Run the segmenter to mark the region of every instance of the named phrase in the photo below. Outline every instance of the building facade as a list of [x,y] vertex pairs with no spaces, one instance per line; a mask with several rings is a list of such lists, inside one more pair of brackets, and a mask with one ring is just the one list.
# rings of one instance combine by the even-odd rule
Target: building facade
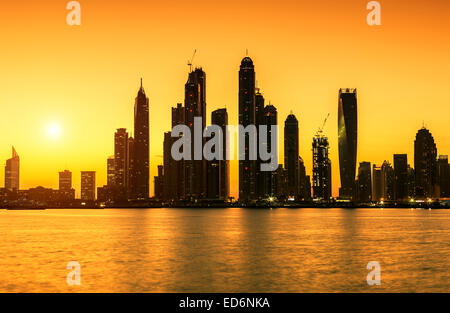
[[339,162],[341,186],[340,191],[340,197],[346,199],[353,199],[355,192],[355,178],[357,154],[357,93],[356,89],[347,89],[339,89],[338,114],[338,132],[339,154]]

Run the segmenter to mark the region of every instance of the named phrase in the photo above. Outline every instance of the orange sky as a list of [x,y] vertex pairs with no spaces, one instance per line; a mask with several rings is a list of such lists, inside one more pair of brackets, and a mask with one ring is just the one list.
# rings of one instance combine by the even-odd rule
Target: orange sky
[[[358,160],[380,163],[385,159],[392,161],[392,153],[408,153],[409,162],[413,165],[413,143],[415,134],[424,121],[436,140],[439,154],[450,154],[450,132],[448,127],[450,112],[450,3],[445,0],[414,1],[400,0],[381,0],[382,26],[371,27],[366,24],[366,0],[322,1],[283,0],[273,1],[173,1],[119,1],[81,0],[82,26],[67,26],[66,21],[66,0],[36,1],[2,1],[0,8],[0,94],[1,116],[0,159],[2,163],[10,156],[11,145],[15,146],[21,158],[21,189],[40,185],[56,188],[58,184],[58,171],[68,168],[74,173],[73,182],[79,196],[80,170],[97,170],[97,186],[106,184],[106,158],[113,153],[113,135],[116,128],[125,127],[132,131],[134,102],[141,75],[150,101],[151,162],[151,190],[157,165],[162,163],[162,134],[170,128],[170,107],[182,101],[188,69],[186,64],[194,49],[198,51],[194,64],[204,68],[207,75],[207,101],[208,123],[211,111],[227,106],[231,123],[237,123],[238,87],[238,71],[240,62],[247,48],[255,64],[258,83],[266,99],[278,108],[280,126],[292,109],[300,121],[300,153],[305,160],[308,174],[312,167],[311,140],[327,114],[331,113],[325,132],[330,138],[334,195],[338,193],[339,181],[337,134],[337,100],[339,87],[358,87],[359,124]],[[53,123],[61,125],[61,136],[53,139],[46,134],[46,128]],[[236,162],[232,164],[231,190],[236,196],[238,185]],[[280,164],[283,159],[283,144],[280,144]],[[0,179],[3,187],[4,171],[0,170]]]

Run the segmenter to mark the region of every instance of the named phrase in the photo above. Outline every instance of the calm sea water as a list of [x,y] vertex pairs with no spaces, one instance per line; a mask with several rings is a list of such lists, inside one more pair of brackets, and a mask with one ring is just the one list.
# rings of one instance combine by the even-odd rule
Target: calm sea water
[[[448,292],[450,288],[450,211],[440,210],[354,209],[287,209],[265,210],[230,209],[172,209],[126,210],[95,210],[0,211],[0,292],[386,292]],[[381,264],[381,286],[369,287],[366,282],[366,264],[375,260]],[[66,282],[67,271],[66,266],[71,260],[81,263],[81,286],[68,286]]]

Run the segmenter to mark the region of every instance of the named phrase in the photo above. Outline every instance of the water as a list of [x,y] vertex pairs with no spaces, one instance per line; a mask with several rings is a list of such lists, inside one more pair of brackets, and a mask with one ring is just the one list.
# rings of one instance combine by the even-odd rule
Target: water
[[[124,210],[95,210],[0,211],[0,292],[449,292],[450,281],[450,211],[441,210],[357,209],[286,209],[264,210],[226,209],[174,209]],[[81,286],[68,286],[66,280],[69,271],[65,267],[70,260],[81,263]],[[366,266],[372,260],[381,264],[381,286],[368,286],[366,280],[368,272]]]

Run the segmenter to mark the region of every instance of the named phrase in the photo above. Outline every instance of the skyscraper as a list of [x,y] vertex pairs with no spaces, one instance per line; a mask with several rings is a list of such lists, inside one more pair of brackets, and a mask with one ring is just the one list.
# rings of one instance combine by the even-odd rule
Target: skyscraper
[[228,114],[226,108],[216,110],[211,113],[211,123],[218,126],[222,129],[223,139],[221,145],[222,149],[222,160],[213,161],[213,163],[216,163],[219,168],[219,192],[218,197],[225,200],[229,198],[230,192],[229,180],[230,178],[229,164],[229,160],[227,160],[228,146],[228,136],[227,132],[228,120]]
[[371,167],[371,163],[369,162],[361,162],[358,171],[358,198],[360,202],[368,202],[372,201],[372,190]]
[[[185,123],[190,129],[193,140],[191,140],[191,160],[185,160],[185,191],[186,197],[192,200],[204,198],[206,195],[206,161],[203,156],[203,148],[206,141],[202,135],[200,140],[195,136],[194,127],[195,118],[201,118],[201,129],[204,130],[206,123],[206,73],[200,68],[196,68],[195,70],[190,72],[185,87]],[[196,156],[196,146],[201,155]]]
[[381,167],[374,164],[373,166],[372,179],[372,201],[381,201],[382,195],[383,197],[382,187],[383,183],[382,182],[382,176]]
[[[253,61],[247,56],[241,61],[239,73],[239,124],[246,128],[248,125],[255,125],[255,73]],[[246,201],[256,199],[256,171],[257,161],[250,160],[250,149],[256,149],[256,142],[257,138],[250,138],[249,133],[246,132],[244,136],[238,135],[245,140],[243,151],[239,147],[239,197],[240,201]]]
[[59,190],[62,191],[70,191],[72,188],[72,172],[68,170],[64,170],[63,172],[59,172]]
[[68,170],[64,170],[63,172],[59,172],[59,191],[60,199],[63,200],[73,200],[75,197],[75,191],[72,187],[72,172]]
[[440,198],[449,198],[450,196],[450,166],[448,160],[448,156],[446,155],[440,155],[438,159],[438,172],[440,191]]
[[162,165],[158,165],[158,176],[155,176],[154,179],[154,196],[156,199],[161,200],[163,199],[164,191],[164,185],[163,181],[164,175],[164,168]]
[[12,147],[12,157],[6,161],[5,172],[5,189],[12,191],[18,191],[19,189],[19,180],[20,174],[19,176],[20,168],[20,159],[14,147]]
[[298,176],[299,180],[298,184],[299,188],[299,198],[305,200],[310,200],[311,196],[311,188],[310,177],[306,175],[306,171],[303,159],[299,156],[298,159],[299,168],[299,172]]
[[287,191],[289,196],[293,197],[297,197],[299,194],[299,151],[299,134],[298,121],[294,114],[289,114],[285,121],[284,136],[284,165],[287,172]]
[[[259,139],[260,144],[259,148],[271,153],[274,149],[278,149],[278,146],[272,146],[272,138],[278,135],[272,132],[272,126],[277,126],[277,110],[275,106],[268,104],[264,109],[264,118],[263,123],[267,128],[267,138]],[[264,184],[263,187],[264,192],[263,193],[264,197],[270,196],[274,197],[280,195],[281,190],[280,188],[280,182],[284,180],[286,175],[283,168],[279,168],[276,173],[269,171],[261,172]],[[283,193],[285,193],[285,185],[282,186]],[[261,136],[263,134],[258,134]]]
[[414,144],[414,157],[415,179],[416,197],[423,198],[431,198],[436,196],[437,178],[437,149],[432,134],[424,127],[418,131]]
[[409,195],[408,192],[408,167],[407,154],[394,154],[394,200],[399,201],[403,200],[407,200]]
[[[268,197],[264,193],[264,172],[261,171],[261,165],[262,161],[259,155],[259,146],[257,143],[256,147],[257,157],[255,164],[255,177],[256,181],[255,186],[255,198],[262,199]],[[261,92],[260,89],[255,87],[255,124],[257,132],[258,133],[260,125],[264,125],[264,120],[265,118],[264,113],[265,101],[264,97]],[[257,140],[259,140],[259,133],[257,136]]]
[[82,171],[81,174],[81,200],[88,201],[95,201],[95,194],[96,182],[95,178],[96,172],[94,171]]
[[328,138],[321,135],[316,135],[313,139],[313,145],[312,143],[313,153],[313,196],[315,199],[328,201],[332,198],[331,171],[331,161],[329,158],[329,147]]
[[392,201],[394,198],[394,171],[391,165],[388,161],[384,161],[381,167],[381,200],[386,201]]
[[149,100],[146,95],[142,83],[142,78],[141,81],[141,85],[135,100],[134,115],[134,141],[133,145],[134,149],[133,155],[132,168],[131,197],[135,199],[147,199],[149,196]]
[[352,199],[354,196],[355,178],[357,154],[357,93],[356,89],[347,89],[339,89],[338,118],[338,131],[339,153],[340,178],[341,180],[340,197],[346,199]]
[[118,191],[126,197],[129,184],[129,171],[128,167],[129,163],[128,158],[128,134],[125,128],[119,128],[116,132],[114,138],[114,167],[115,185]]
[[107,184],[110,188],[111,187],[115,185],[115,161],[114,156],[110,156],[107,160]]

